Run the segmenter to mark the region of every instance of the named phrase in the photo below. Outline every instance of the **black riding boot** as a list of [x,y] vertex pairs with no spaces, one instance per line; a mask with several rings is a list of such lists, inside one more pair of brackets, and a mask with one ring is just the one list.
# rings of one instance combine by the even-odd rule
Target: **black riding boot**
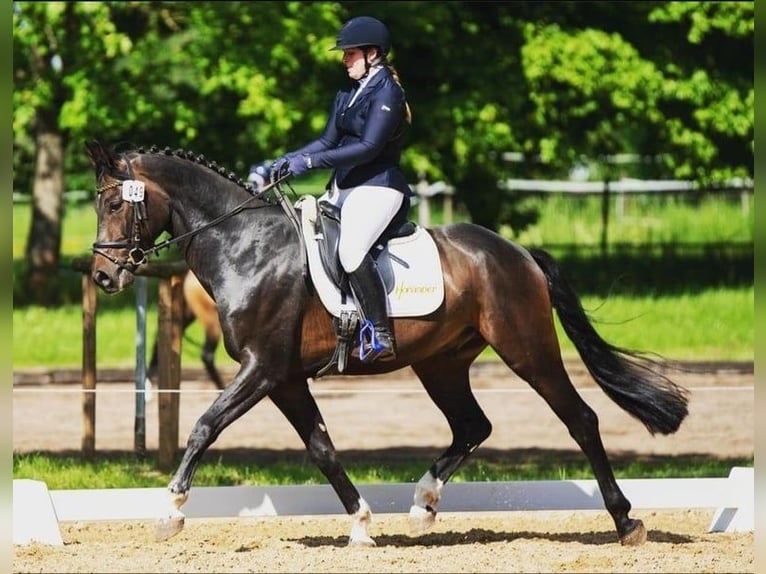
[[[374,330],[374,334],[372,338],[372,347],[363,358],[363,362],[370,362],[378,358],[395,357],[395,343],[393,335],[390,330],[387,309],[387,297],[384,285],[372,256],[367,253],[357,269],[349,274],[349,281],[363,318],[369,320]],[[364,354],[363,350],[359,353]]]

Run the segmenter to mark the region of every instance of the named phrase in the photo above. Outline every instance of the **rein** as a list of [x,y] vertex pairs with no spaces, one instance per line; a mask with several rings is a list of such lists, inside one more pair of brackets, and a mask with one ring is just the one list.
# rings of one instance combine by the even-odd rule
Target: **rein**
[[[293,205],[290,201],[286,201],[286,197],[281,188],[281,182],[289,177],[289,173],[273,181],[264,190],[268,190],[273,185],[280,205],[293,226],[299,239],[300,249],[302,256],[302,275],[307,289],[311,292],[311,283],[308,266],[308,253],[298,217]],[[288,181],[284,182],[290,190],[294,197],[297,195],[295,191]]]
[[[139,200],[126,199],[124,189],[121,201],[131,203],[133,220],[132,224],[133,234],[131,238],[117,241],[94,242],[92,249],[93,253],[104,257],[119,267],[131,273],[140,265],[147,263],[147,256],[151,255],[202,232],[243,211],[252,200],[257,199],[268,201],[264,196],[268,191],[273,190],[277,192],[278,201],[298,232],[299,239],[303,244],[303,238],[299,228],[295,212],[289,202],[284,201],[285,197],[281,190],[280,183],[290,175],[288,174],[272,181],[257,193],[248,198],[227,212],[198,228],[164,241],[147,249],[141,248],[141,230],[146,224],[146,203],[143,193],[143,182]],[[123,186],[126,182],[133,181],[133,171],[129,160],[124,157],[128,172],[127,176],[120,176],[118,180],[104,186],[95,188],[97,195],[119,186]],[[102,250],[108,248],[129,249],[127,256],[122,259],[118,259]],[[307,277],[307,263],[304,261],[304,278]],[[306,259],[304,247],[304,260]]]

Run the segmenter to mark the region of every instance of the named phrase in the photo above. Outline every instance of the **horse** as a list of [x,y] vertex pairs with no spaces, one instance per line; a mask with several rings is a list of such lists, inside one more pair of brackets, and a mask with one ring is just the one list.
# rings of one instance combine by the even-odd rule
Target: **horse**
[[[182,288],[185,303],[182,319],[182,329],[183,333],[196,319],[201,322],[204,332],[204,341],[201,353],[201,359],[206,372],[218,390],[222,390],[225,386],[223,379],[215,364],[215,354],[221,338],[221,328],[216,303],[204,288],[192,271],[187,271],[184,277]],[[147,368],[147,376],[151,381],[156,378],[158,370],[158,343],[155,339],[150,362]]]
[[[94,139],[84,145],[95,171],[97,228],[91,279],[105,293],[116,293],[131,285],[136,269],[158,250],[173,242],[180,244],[189,267],[217,303],[225,350],[240,366],[235,376],[195,423],[168,487],[168,502],[155,523],[155,539],[166,540],[184,528],[183,504],[188,500],[193,478],[204,453],[228,426],[268,396],[296,430],[310,458],[331,485],[351,520],[349,546],[375,546],[367,531],[373,512],[347,475],[308,384],[332,356],[337,342],[334,322],[305,274],[305,247],[296,217],[298,211],[280,190],[290,176],[275,179],[258,194],[233,173],[193,152],[155,147],[118,150]],[[417,533],[434,524],[443,486],[493,430],[471,390],[469,367],[489,345],[506,366],[534,389],[557,415],[588,460],[621,544],[630,546],[644,544],[648,532],[642,521],[630,516],[631,505],[618,484],[600,436],[597,413],[580,397],[565,368],[554,321],[554,309],[593,379],[612,400],[653,434],[673,434],[688,414],[688,391],[665,376],[659,356],[619,347],[602,339],[556,259],[543,249],[523,247],[480,225],[463,222],[425,228],[437,247],[445,288],[441,304],[427,315],[390,319],[397,344],[396,357],[367,363],[352,353],[343,375],[376,375],[410,366],[448,423],[453,439],[415,485],[409,517]],[[154,243],[166,231],[171,239]]]

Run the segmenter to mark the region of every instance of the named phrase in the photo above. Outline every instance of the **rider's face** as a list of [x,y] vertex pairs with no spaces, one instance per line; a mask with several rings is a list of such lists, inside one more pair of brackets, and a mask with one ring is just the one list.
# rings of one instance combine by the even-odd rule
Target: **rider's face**
[[359,80],[366,74],[365,57],[364,52],[359,48],[348,48],[343,50],[343,56],[342,61],[347,70],[349,77],[354,80]]

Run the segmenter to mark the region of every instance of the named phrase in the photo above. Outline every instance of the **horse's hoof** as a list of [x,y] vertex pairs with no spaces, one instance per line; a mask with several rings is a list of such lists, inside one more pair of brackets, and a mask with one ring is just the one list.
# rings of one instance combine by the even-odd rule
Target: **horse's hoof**
[[349,538],[348,547],[357,547],[361,548],[368,547],[375,547],[376,545],[374,540],[368,536],[364,537],[358,538]]
[[410,526],[413,533],[417,535],[423,534],[433,526],[435,522],[436,510],[424,508],[416,505],[412,505],[409,514],[410,522]]
[[184,517],[170,517],[166,518],[162,518],[158,520],[155,526],[155,540],[159,542],[171,538],[179,533],[184,527]]
[[642,521],[640,520],[634,520],[635,524],[632,530],[620,538],[620,541],[623,546],[639,546],[645,543],[647,539],[647,531]]

